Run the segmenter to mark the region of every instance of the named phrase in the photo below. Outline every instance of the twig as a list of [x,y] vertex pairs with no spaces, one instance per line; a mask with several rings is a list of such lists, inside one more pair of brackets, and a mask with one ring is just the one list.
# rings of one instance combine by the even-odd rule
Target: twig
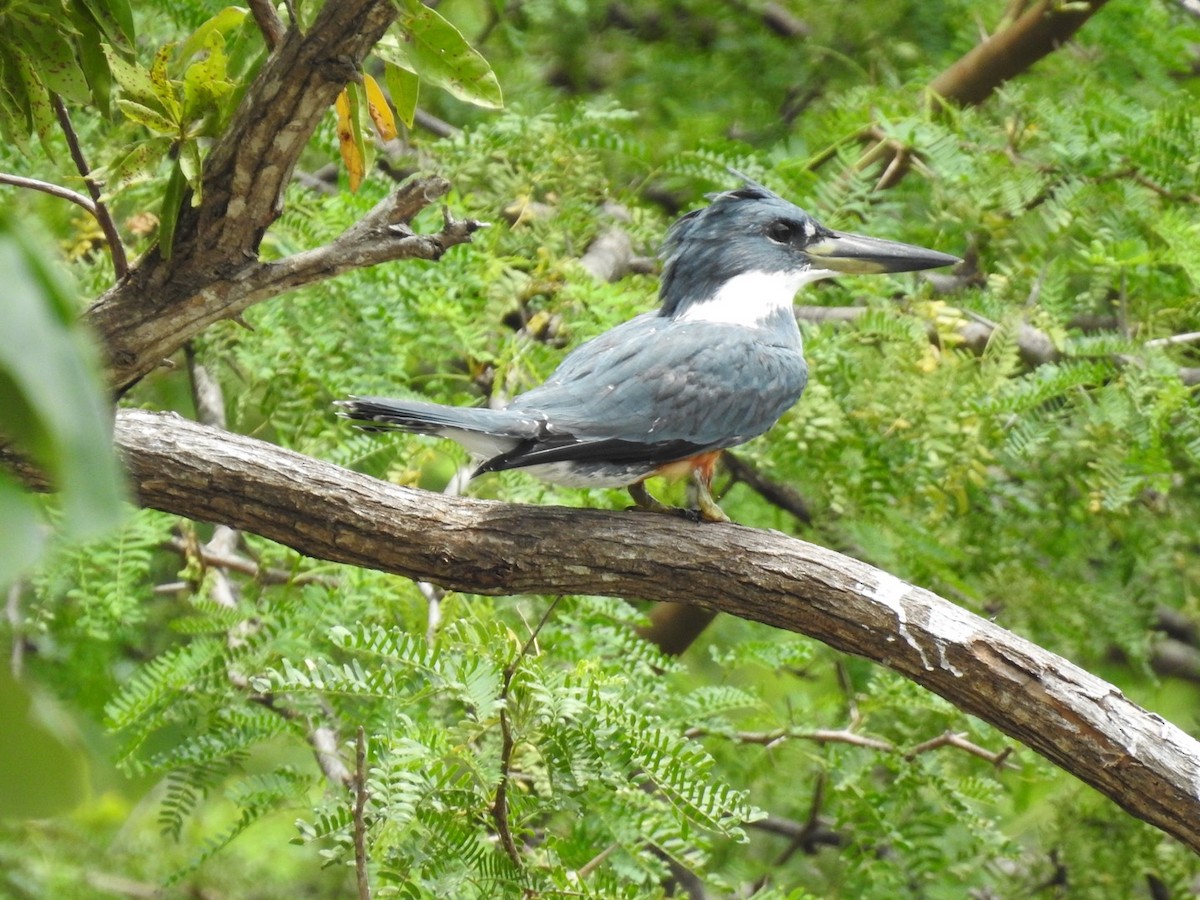
[[614,842],[607,847],[577,870],[577,875],[580,880],[586,879],[600,865],[619,847],[619,843]]
[[360,725],[357,729],[356,738],[356,765],[354,783],[355,795],[354,818],[354,841],[356,878],[359,900],[370,900],[371,894],[367,868],[365,809],[369,794],[367,787],[366,749],[367,750],[364,728]]
[[800,849],[807,855],[815,855],[822,846],[840,846],[844,838],[828,826],[828,822],[821,816],[824,801],[825,773],[818,773],[807,819],[802,823],[776,816],[770,816],[748,825],[764,831],[789,838],[788,845],[775,861],[770,870],[762,875],[755,883],[751,893],[756,894],[767,885],[771,872],[782,866]]
[[73,160],[94,203],[94,207],[91,211],[101,228],[108,244],[117,280],[124,278],[128,271],[128,265],[125,249],[114,221],[106,205],[103,201],[100,187],[93,178],[67,110],[60,97],[54,94],[53,103],[57,117]]
[[967,740],[965,734],[947,731],[943,734],[915,746],[904,754],[904,759],[911,761],[923,753],[946,746],[957,748],[983,759],[998,769],[1005,768],[1016,768],[1007,762],[1013,751],[1011,747],[1006,747],[996,753]]
[[[983,102],[1004,82],[1024,72],[1042,58],[1068,42],[1077,30],[1105,4],[1106,0],[1093,0],[1064,4],[1051,0],[1041,0],[1033,4],[1020,4],[1020,15],[984,40],[942,72],[930,83],[928,90],[932,102],[942,101],[961,106],[971,106]],[[1010,4],[1006,17],[1018,8],[1018,4]]]
[[414,111],[414,124],[429,132],[437,137],[444,138],[452,137],[459,133],[460,129],[453,125],[422,109],[418,108]]
[[[314,756],[320,769],[330,783],[347,787],[353,785],[354,777],[339,755],[339,740],[336,732],[331,726],[319,725],[308,731],[306,737],[314,752]],[[279,703],[274,694],[250,693],[249,700],[279,715],[289,722],[296,722],[305,718],[301,712],[291,707]],[[249,681],[230,673],[230,681],[236,687],[249,690]]]
[[95,204],[90,198],[64,187],[36,179],[5,173],[0,173],[0,183],[38,191],[69,201],[78,205],[95,217],[97,213]]
[[219,552],[210,544],[201,545],[197,548],[189,547],[188,542],[180,538],[172,538],[161,546],[181,554],[196,553],[201,561],[207,566],[239,572],[252,578],[260,584],[269,585],[290,584],[294,585],[317,584],[327,587],[336,587],[340,582],[336,577],[315,573],[302,573],[296,574],[286,569],[263,567],[250,558],[231,553]]
[[507,703],[511,683],[521,659],[529,652],[539,633],[548,620],[550,615],[563,596],[559,594],[551,601],[537,625],[513,660],[504,670],[502,688],[500,694],[500,721],[502,740],[500,763],[500,777],[492,807],[492,813],[501,843],[512,862],[521,867],[521,857],[511,832],[508,815],[507,788],[510,777],[511,756],[515,745],[507,711]]
[[1160,338],[1148,340],[1143,345],[1148,348],[1156,348],[1182,344],[1194,343],[1200,341],[1200,332],[1191,332]]
[[723,737],[738,743],[760,745],[769,749],[789,739],[809,740],[818,743],[842,743],[885,752],[894,752],[897,748],[891,742],[863,736],[847,729],[820,729],[809,731],[792,728],[782,728],[763,732],[741,731],[735,732],[715,731],[700,727],[686,729],[684,735],[689,738],[708,736]]

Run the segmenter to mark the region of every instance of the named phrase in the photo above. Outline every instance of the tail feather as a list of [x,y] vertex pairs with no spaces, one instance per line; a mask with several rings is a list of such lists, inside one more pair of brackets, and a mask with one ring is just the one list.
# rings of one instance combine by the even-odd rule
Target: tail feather
[[455,440],[477,456],[490,457],[506,452],[520,442],[538,434],[540,422],[531,416],[513,411],[483,407],[454,407],[413,400],[353,396],[337,403],[341,416],[362,423],[360,427],[369,431],[388,431],[395,430],[443,437]]

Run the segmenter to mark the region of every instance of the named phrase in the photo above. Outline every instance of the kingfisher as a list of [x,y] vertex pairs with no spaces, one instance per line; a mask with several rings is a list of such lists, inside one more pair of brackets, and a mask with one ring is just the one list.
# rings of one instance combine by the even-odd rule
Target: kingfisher
[[[520,468],[545,481],[571,487],[626,487],[638,508],[681,513],[702,521],[730,521],[710,493],[715,466],[721,453],[767,432],[801,397],[809,376],[793,305],[795,294],[806,284],[841,275],[909,272],[956,264],[958,257],[908,244],[828,229],[796,205],[748,179],[743,186],[711,196],[709,205],[686,214],[670,228],[664,242],[659,309],[636,316],[572,350],[544,383],[516,397],[504,408],[450,406],[413,400],[357,396],[338,402],[343,417],[359,421],[366,430],[397,430],[452,439],[468,449],[476,464],[472,475]],[[655,476],[691,477],[698,509],[680,511],[656,500],[645,487],[646,479]]]

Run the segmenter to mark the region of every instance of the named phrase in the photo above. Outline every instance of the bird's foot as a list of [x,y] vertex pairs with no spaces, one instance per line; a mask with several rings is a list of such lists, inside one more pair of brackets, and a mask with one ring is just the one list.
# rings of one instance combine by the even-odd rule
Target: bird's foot
[[710,522],[729,523],[733,521],[730,518],[721,508],[711,496],[702,493],[698,499],[698,509],[694,510],[702,521]]
[[698,499],[698,509],[675,507],[663,503],[652,496],[643,483],[639,482],[627,488],[635,503],[630,509],[666,514],[686,519],[692,522],[731,522],[729,518],[707,492],[702,492]]
[[702,471],[697,469],[693,474],[688,497],[696,503],[699,515],[703,521],[728,523],[732,521],[724,512],[713,497],[711,491],[711,471]]

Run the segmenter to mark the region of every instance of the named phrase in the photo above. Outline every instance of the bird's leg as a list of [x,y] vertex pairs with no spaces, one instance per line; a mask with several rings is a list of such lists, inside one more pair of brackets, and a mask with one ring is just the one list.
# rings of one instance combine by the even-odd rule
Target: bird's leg
[[678,515],[682,511],[663,503],[652,496],[646,487],[644,481],[640,481],[628,486],[627,490],[634,501],[637,508],[641,510]]
[[712,496],[711,491],[712,466],[694,468],[692,475],[692,484],[695,490],[696,502],[700,518],[704,521],[713,522],[729,522],[733,521],[724,512]]

